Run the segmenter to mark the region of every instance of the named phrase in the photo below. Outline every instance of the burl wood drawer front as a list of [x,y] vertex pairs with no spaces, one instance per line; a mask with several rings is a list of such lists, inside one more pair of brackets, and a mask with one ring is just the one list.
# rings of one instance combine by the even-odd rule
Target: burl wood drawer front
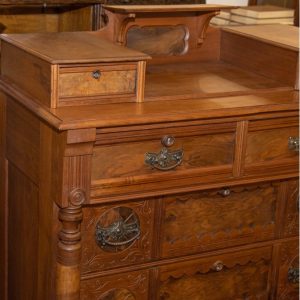
[[105,205],[98,207],[86,207],[83,210],[82,237],[82,249],[81,272],[85,273],[141,263],[151,259],[154,211],[154,201],[140,201],[134,202],[110,205]]
[[83,300],[95,300],[93,299],[102,300],[149,300],[148,295],[148,290],[149,278],[148,271],[140,271],[138,272],[134,272],[115,275],[114,276],[100,277],[95,278],[81,281],[80,299]]
[[265,300],[269,299],[269,279],[271,268],[271,248],[266,248],[268,247],[250,251],[243,251],[231,254],[192,261],[187,263],[180,263],[160,268],[159,279],[159,287],[157,295],[157,299],[162,300],[170,299],[171,300],[181,300],[185,299],[192,300],[219,300],[258,299]]
[[137,66],[134,64],[127,64],[123,65],[103,65],[88,67],[61,68],[59,76],[59,97],[61,98],[97,96],[105,96],[107,97],[120,95],[124,97],[124,94],[131,95],[135,95],[136,86]]
[[[164,184],[164,188],[186,186],[197,182],[197,176],[203,176],[209,174],[225,174],[228,178],[232,173],[232,167],[234,156],[236,123],[219,124],[170,128],[132,132],[118,133],[118,135],[98,135],[98,145],[95,145],[92,162],[92,197],[103,196],[107,194],[130,193],[148,190],[162,190],[162,186],[156,183]],[[164,140],[169,138],[173,141],[169,147],[164,144]],[[106,141],[111,143],[104,145]]]
[[261,168],[263,170],[267,167],[272,167],[281,166],[290,170],[293,169],[297,169],[298,164],[299,144],[299,139],[298,120],[295,118],[290,118],[286,119],[280,119],[272,121],[260,121],[250,122],[246,148],[245,163],[246,171],[251,172]]
[[278,280],[275,285],[277,288],[277,295],[275,299],[280,300],[299,300],[299,241],[297,240],[296,240],[280,244],[279,246],[278,265]]
[[164,198],[161,227],[161,257],[168,257],[189,254],[239,245],[259,241],[274,239],[279,198],[278,195],[278,184],[270,184],[256,185],[221,189],[182,195],[168,196]]

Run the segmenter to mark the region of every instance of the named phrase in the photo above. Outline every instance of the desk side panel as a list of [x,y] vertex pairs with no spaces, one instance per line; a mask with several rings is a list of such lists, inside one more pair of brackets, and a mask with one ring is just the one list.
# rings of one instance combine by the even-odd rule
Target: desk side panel
[[247,70],[267,77],[290,86],[295,86],[297,76],[298,54],[296,51],[265,43],[264,42],[223,31],[221,35],[221,60],[246,69]]
[[6,115],[5,111],[6,103],[6,99],[5,95],[1,93],[0,96],[0,246],[0,283],[0,299],[7,300],[7,240],[7,194],[6,188],[7,182],[7,162],[5,158],[5,121]]
[[50,192],[51,159],[52,145],[51,135],[52,129],[43,123],[39,119],[10,97],[7,97],[6,138],[6,158],[8,165],[8,202],[7,208],[8,222],[7,226],[8,262],[8,299],[43,299],[48,300],[53,299],[54,287],[54,265],[56,224],[57,216],[57,210],[53,204],[53,196]]
[[51,106],[52,91],[56,89],[52,85],[52,74],[51,65],[41,59],[34,56],[19,48],[4,41],[1,41],[1,75],[10,80],[14,84],[36,99],[41,103],[49,107]]

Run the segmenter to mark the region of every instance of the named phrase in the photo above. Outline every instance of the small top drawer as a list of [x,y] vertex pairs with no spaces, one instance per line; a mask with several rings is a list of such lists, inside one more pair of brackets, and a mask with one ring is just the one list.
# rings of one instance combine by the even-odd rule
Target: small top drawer
[[297,173],[299,148],[299,139],[298,118],[281,118],[283,119],[255,121],[249,123],[245,160],[245,170],[247,175],[258,171],[267,172],[282,172],[286,171],[290,172],[294,170]]
[[61,67],[59,71],[58,82],[59,80],[58,93],[58,106],[66,106],[80,104],[84,103],[85,104],[110,103],[115,102],[128,102],[137,101],[138,70],[137,63],[101,65],[85,66]]

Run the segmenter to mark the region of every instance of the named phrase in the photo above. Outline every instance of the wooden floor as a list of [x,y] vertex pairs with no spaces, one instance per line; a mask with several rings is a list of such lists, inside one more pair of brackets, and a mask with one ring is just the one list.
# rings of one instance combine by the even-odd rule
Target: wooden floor
[[167,65],[151,65],[147,66],[145,93],[145,100],[158,100],[181,99],[186,99],[217,96],[222,96],[248,93],[259,90],[285,88],[284,84],[257,74],[247,71],[227,63],[221,62],[216,62],[202,63],[171,64]]

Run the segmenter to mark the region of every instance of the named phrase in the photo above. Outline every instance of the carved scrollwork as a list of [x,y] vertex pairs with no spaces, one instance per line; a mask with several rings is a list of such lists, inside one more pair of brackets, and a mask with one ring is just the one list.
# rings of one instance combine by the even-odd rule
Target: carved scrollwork
[[86,199],[86,195],[85,193],[82,189],[76,188],[77,189],[73,189],[70,193],[69,198],[70,203],[75,206],[80,206],[84,203]]
[[99,300],[125,300],[123,299],[130,300],[136,300],[135,296],[128,290],[126,289],[112,289],[100,296]]
[[149,280],[148,277],[148,271],[144,270],[144,271],[133,272],[129,273],[117,274],[112,276],[108,276],[86,280],[81,287],[81,295],[80,299],[83,300],[97,299],[100,300],[133,300],[148,299],[147,295],[148,293]]

